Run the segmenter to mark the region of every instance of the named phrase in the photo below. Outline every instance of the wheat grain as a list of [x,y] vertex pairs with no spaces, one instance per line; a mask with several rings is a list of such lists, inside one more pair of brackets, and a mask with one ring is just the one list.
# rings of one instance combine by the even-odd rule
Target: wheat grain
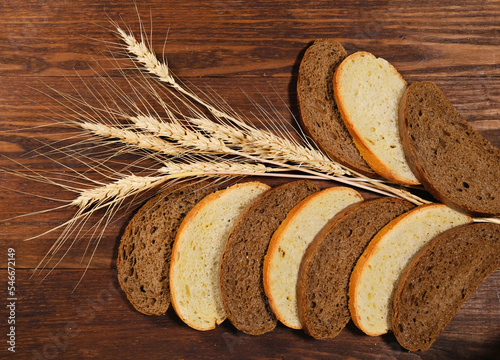
[[91,206],[98,204],[101,206],[106,203],[122,201],[124,199],[128,197],[155,187],[163,183],[168,180],[181,178],[182,177],[190,177],[201,176],[204,174],[200,171],[184,171],[184,172],[167,176],[145,176],[129,175],[110,183],[97,187],[83,190],[78,197],[73,200],[70,204],[86,210]]
[[221,118],[225,118],[236,121],[239,121],[218,110],[191,92],[185,89],[179,85],[171,74],[167,63],[160,62],[157,58],[153,51],[143,40],[139,42],[132,33],[128,34],[115,23],[117,32],[126,45],[126,50],[133,55],[133,59],[140,64],[142,64],[145,70],[180,93],[192,99],[206,108],[215,116]]
[[127,118],[134,123],[139,128],[150,132],[157,136],[162,136],[167,137],[175,141],[181,146],[203,152],[223,154],[233,154],[234,152],[225,145],[223,141],[213,137],[208,137],[198,132],[196,132],[182,125],[178,122],[164,122],[153,116],[140,114],[139,115]]
[[197,162],[184,163],[165,162],[163,167],[158,170],[161,173],[174,174],[188,172],[202,171],[203,173],[212,175],[215,174],[238,174],[245,173],[262,174],[275,171],[275,170],[262,164],[234,163],[234,162],[195,161]]
[[276,161],[285,162],[289,161],[300,164],[325,173],[337,176],[349,175],[348,171],[344,169],[339,165],[330,160],[320,152],[299,146],[287,139],[276,136],[274,134],[256,129],[249,129],[245,131],[240,130],[233,127],[215,123],[207,119],[189,119],[191,122],[203,130],[220,139],[226,143],[237,147],[242,151],[248,154],[260,156]]
[[107,125],[87,122],[79,123],[80,127],[91,132],[96,135],[107,138],[115,138],[126,144],[140,149],[153,151],[168,155],[178,155],[187,151],[156,136],[136,132]]
[[145,176],[145,177],[133,175],[129,175],[112,183],[106,184],[99,187],[83,190],[77,198],[73,200],[71,204],[80,208],[87,208],[93,204],[106,202],[114,198],[124,198],[138,191],[142,191],[150,188],[166,180],[160,176]]

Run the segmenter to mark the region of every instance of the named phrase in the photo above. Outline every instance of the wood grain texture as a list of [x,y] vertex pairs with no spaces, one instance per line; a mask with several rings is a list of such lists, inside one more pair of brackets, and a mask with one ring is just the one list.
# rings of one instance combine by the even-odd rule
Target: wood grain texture
[[[139,33],[138,10],[156,52],[161,55],[164,48],[173,72],[193,88],[216,93],[241,114],[259,126],[270,126],[277,117],[283,119],[285,131],[297,131],[294,119],[297,115],[296,85],[298,66],[305,49],[316,38],[332,37],[340,40],[348,52],[368,51],[393,63],[407,81],[434,80],[466,120],[496,146],[500,147],[500,1],[475,0],[459,4],[451,0],[410,2],[391,0],[328,1],[216,0],[205,1],[155,0],[133,2],[88,0],[2,1],[0,8],[0,127],[0,251],[4,258],[0,265],[0,279],[7,279],[7,248],[16,248],[17,286],[17,359],[148,359],[244,359],[494,359],[500,352],[500,269],[487,279],[468,301],[428,352],[410,353],[402,349],[391,334],[380,337],[366,337],[351,323],[334,340],[316,341],[299,332],[279,326],[271,333],[255,337],[243,335],[227,323],[210,332],[197,332],[183,325],[172,311],[160,318],[147,317],[134,311],[117,285],[115,269],[117,241],[131,213],[126,212],[107,227],[93,261],[78,288],[73,292],[87,265],[88,255],[81,260],[88,242],[96,238],[90,233],[84,234],[49,276],[39,285],[47,270],[31,278],[31,273],[57,238],[57,231],[29,241],[23,240],[45,232],[71,218],[73,211],[61,210],[23,217],[10,218],[61,205],[47,198],[71,200],[75,195],[55,186],[31,181],[9,174],[6,169],[30,176],[32,169],[49,176],[61,176],[76,171],[86,171],[92,177],[100,175],[74,158],[51,154],[47,144],[65,139],[57,145],[70,145],[74,140],[65,141],[75,130],[55,123],[64,120],[65,106],[50,88],[92,99],[86,84],[98,84],[97,74],[109,74],[118,84],[126,85],[109,56],[109,50],[117,51],[109,18]],[[0,319],[3,330],[7,329],[6,292],[2,289]],[[135,74],[129,63],[115,52],[128,75]],[[252,101],[262,106],[274,116],[264,119]],[[8,353],[4,340],[0,348],[0,359]],[[119,159],[128,163],[136,158],[131,155],[123,155]],[[275,186],[287,180],[263,179]],[[59,260],[60,251],[48,267]],[[364,192],[366,198],[375,196]]]

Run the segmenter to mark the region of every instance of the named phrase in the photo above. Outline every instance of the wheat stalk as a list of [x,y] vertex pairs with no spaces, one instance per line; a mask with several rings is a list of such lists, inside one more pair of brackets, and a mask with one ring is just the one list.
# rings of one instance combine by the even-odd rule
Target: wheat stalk
[[[385,195],[400,197],[418,205],[429,202],[405,190],[388,185],[378,180],[368,178],[354,171],[334,162],[319,151],[307,148],[291,141],[257,129],[237,118],[217,109],[203,100],[198,96],[179,85],[171,74],[167,63],[161,63],[144,40],[138,41],[131,32],[127,33],[115,24],[118,35],[126,45],[126,49],[134,62],[141,64],[145,70],[176,91],[204,107],[218,120],[224,119],[242,128],[243,132],[232,127],[221,125],[217,123],[210,124],[210,120],[202,118],[189,120],[209,133],[227,143],[241,148],[240,155],[247,156],[254,154],[260,157],[270,157],[267,162],[274,165],[286,167],[290,170],[296,170],[327,179],[336,181]],[[285,161],[292,161],[299,165],[286,165]],[[357,179],[346,178],[346,176],[356,177]]]

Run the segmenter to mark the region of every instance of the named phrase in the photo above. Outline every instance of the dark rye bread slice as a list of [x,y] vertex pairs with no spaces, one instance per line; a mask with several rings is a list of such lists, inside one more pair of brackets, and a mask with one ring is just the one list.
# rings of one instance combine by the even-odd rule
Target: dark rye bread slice
[[350,319],[350,314],[348,304],[348,291],[350,275],[357,261],[374,235],[392,220],[415,206],[410,203],[399,199],[386,197],[357,203],[350,206],[330,220],[309,246],[302,260],[299,272],[299,279],[297,285],[299,316],[304,329],[307,333],[317,339],[333,338],[343,329]]
[[203,198],[218,188],[205,180],[174,185],[151,199],[142,206],[129,222],[121,238],[118,252],[117,267],[119,284],[130,302],[136,310],[147,315],[164,315],[170,304],[169,276],[170,260],[173,243],[179,226],[191,208]]
[[298,75],[297,90],[298,101],[300,112],[300,120],[303,128],[321,150],[334,160],[352,169],[371,177],[377,176],[362,157],[346,127],[342,119],[334,98],[333,89],[333,75],[337,67],[347,55],[346,51],[338,41],[331,39],[318,39],[307,49],[301,62]]
[[399,111],[399,126],[403,148],[411,169],[427,190],[440,201],[452,207],[460,209],[472,215],[495,216],[500,214],[500,151],[473,129],[460,115],[438,87],[432,82],[416,82],[409,86],[401,99]]
[[462,305],[485,279],[493,272],[500,267],[500,225],[491,223],[473,223],[448,230],[435,238],[414,257],[403,274],[398,284],[393,301],[392,330],[400,344],[405,348],[412,351],[427,350],[449,323]]
[[221,262],[220,273],[220,282],[222,298],[227,317],[238,330],[251,335],[259,335],[271,331],[275,328],[277,320],[271,309],[266,296],[262,279],[264,258],[268,248],[272,235],[286,217],[289,211],[308,196],[320,190],[315,184],[309,181],[295,181],[279,186],[268,191],[252,203],[242,214],[235,225],[226,243]]

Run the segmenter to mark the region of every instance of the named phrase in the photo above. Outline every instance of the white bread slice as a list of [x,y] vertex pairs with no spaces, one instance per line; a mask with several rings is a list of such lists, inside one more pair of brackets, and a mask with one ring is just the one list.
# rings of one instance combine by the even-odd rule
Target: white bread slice
[[333,81],[334,95],[342,118],[358,149],[365,160],[375,172],[389,180],[399,183],[415,185],[419,183],[409,166],[406,160],[400,138],[398,124],[398,116],[399,102],[407,86],[406,82],[390,63],[367,52],[356,52],[345,59],[339,66],[335,72]]
[[349,308],[353,321],[358,328],[369,335],[375,336],[383,334],[391,330],[391,316],[393,296],[400,277],[414,255],[440,233],[457,226],[472,222],[471,218],[442,204],[426,204],[413,209],[406,213],[396,218],[379,231],[371,241],[358,261],[351,275],[349,287]]
[[347,206],[364,200],[356,190],[344,187],[331,187],[311,195],[302,201],[292,209],[273,235],[264,261],[263,274],[264,288],[271,307],[278,320],[288,327],[296,329],[302,328],[299,317],[296,290],[300,264],[307,247],[312,241],[316,235],[330,219]]
[[219,283],[219,275],[220,259],[226,240],[238,217],[247,206],[255,199],[271,187],[259,182],[247,182],[234,185],[208,195],[191,209],[179,227],[173,246],[170,271],[171,302],[178,316],[189,326],[198,330],[210,330],[225,320],[226,315],[222,302]]

